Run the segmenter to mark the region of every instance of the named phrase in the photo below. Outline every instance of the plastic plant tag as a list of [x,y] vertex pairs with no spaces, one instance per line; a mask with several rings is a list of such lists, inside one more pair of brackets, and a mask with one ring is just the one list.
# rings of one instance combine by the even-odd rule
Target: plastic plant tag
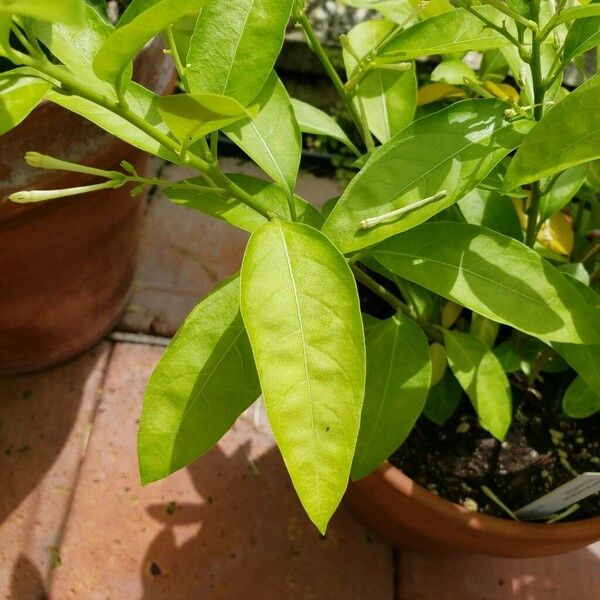
[[596,493],[600,492],[600,473],[592,472],[584,473],[535,501],[516,511],[516,516],[525,520],[542,518],[547,517]]

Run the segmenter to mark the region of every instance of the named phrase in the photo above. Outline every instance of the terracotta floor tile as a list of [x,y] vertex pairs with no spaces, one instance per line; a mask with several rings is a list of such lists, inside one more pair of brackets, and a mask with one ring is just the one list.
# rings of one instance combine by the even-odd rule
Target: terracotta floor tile
[[[158,191],[152,200],[147,214],[134,295],[119,328],[128,331],[149,333],[161,336],[172,336],[188,313],[216,284],[239,270],[248,235],[227,224],[197,212],[173,205]],[[298,184],[298,193],[319,205],[340,192],[336,180],[314,178],[310,173],[302,172]],[[250,163],[226,158],[222,163],[224,171],[240,172],[264,178],[259,169]],[[174,181],[190,176],[192,172],[176,166],[168,166],[162,174],[163,178]]]
[[61,529],[67,514],[86,438],[94,412],[109,352],[109,344],[103,344],[70,364],[41,374],[0,378],[0,600],[38,600],[41,596],[53,564],[58,559],[57,546]]
[[250,410],[212,453],[166,480],[142,489],[138,482],[135,441],[142,391],[149,373],[161,354],[156,348],[118,344],[113,355],[101,405],[91,437],[61,554],[62,565],[55,570],[52,599],[119,600],[149,599],[156,600],[393,600],[392,552],[388,546],[371,538],[344,508],[335,518],[326,539],[321,539],[301,511],[261,413]]
[[400,554],[398,571],[400,595],[399,600],[595,600],[600,597],[600,542],[588,548],[569,554],[550,558],[521,560],[491,558],[480,556],[431,556],[405,551]]

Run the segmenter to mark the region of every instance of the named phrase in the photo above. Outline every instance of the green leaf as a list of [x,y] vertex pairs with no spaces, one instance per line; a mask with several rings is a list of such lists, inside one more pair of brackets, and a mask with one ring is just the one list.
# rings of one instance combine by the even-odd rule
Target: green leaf
[[[376,137],[384,144],[413,120],[417,101],[417,85],[414,65],[407,71],[400,71],[377,69],[363,77],[355,90],[354,96],[357,107],[362,103],[369,128]],[[357,56],[364,57],[393,31],[396,26],[390,21],[378,19],[365,21],[353,28],[348,34],[348,40]],[[343,57],[347,75],[351,78],[358,64],[356,58],[348,51],[344,50]]]
[[479,80],[474,71],[461,60],[448,60],[440,63],[433,71],[430,78],[432,82],[444,82],[453,85],[463,85],[466,80],[475,81]]
[[[479,19],[464,9],[459,8],[431,18],[416,24],[398,33],[384,48],[378,55],[380,58],[404,60],[423,56],[441,54],[457,54],[472,51],[484,51],[509,45],[509,41],[502,35],[494,30],[489,28]],[[496,9],[490,6],[479,6],[474,9],[490,20],[500,24],[508,19]]]
[[15,15],[21,15],[49,22],[60,22],[74,24],[82,23],[84,4],[81,0],[64,0],[48,2],[44,2],[40,0],[0,0],[0,17],[2,14]]
[[302,144],[301,136],[287,92],[274,71],[256,100],[261,107],[259,114],[254,120],[248,119],[224,129],[225,133],[262,169],[291,195],[295,187],[300,163]]
[[[568,169],[559,175],[556,180],[551,185],[550,189],[542,197],[540,204],[540,217],[542,222],[548,219],[567,205],[577,193],[585,181],[589,170],[588,162]],[[544,184],[549,185],[548,180]]]
[[[163,193],[175,203],[210,215],[251,233],[268,222],[266,218],[248,206],[233,198],[226,198],[216,193],[208,193],[185,187],[186,180],[164,189]],[[284,218],[290,219],[289,207],[284,190],[275,184],[243,174],[230,174],[229,178],[240,187],[254,197],[271,212]],[[319,229],[323,223],[323,218],[317,209],[298,196],[294,196],[298,221]],[[186,181],[192,184],[205,186],[206,182],[201,177]]]
[[[499,100],[477,99],[454,104],[441,111],[422,118],[407,127],[374,153],[363,169],[349,185],[324,226],[324,232],[345,253],[361,249],[381,241],[392,235],[412,228],[453,204],[476,186],[512,150],[518,145],[531,126],[527,121],[511,123],[504,119],[505,104]],[[413,205],[414,209],[366,230],[360,225],[363,220],[381,216]],[[422,200],[437,196],[438,200],[419,205]]]
[[301,132],[316,135],[328,136],[338,140],[344,144],[354,153],[359,157],[362,156],[360,152],[352,142],[344,131],[335,120],[326,113],[309,104],[293,98],[291,101],[296,120],[300,128]]
[[67,67],[80,81],[96,91],[100,91],[109,98],[116,100],[116,95],[112,86],[98,78],[93,69],[93,59],[113,30],[113,28],[91,6],[85,6],[85,19],[76,24],[33,22],[33,30],[35,34],[57,59]]
[[414,11],[414,7],[410,0],[341,0],[344,5],[359,8],[364,8],[376,11],[384,17],[397,23],[404,23],[411,15]]
[[428,342],[420,327],[407,317],[397,313],[393,318],[381,322],[369,332],[366,340],[367,362],[367,378],[360,430],[351,475],[354,480],[365,477],[377,468],[405,441],[423,410],[427,396],[432,372]]
[[372,254],[389,270],[490,319],[506,324],[544,340],[578,344],[600,342],[600,324],[589,301],[581,296],[568,279],[555,268],[522,243],[479,226],[461,223],[431,222],[384,242],[372,250]]
[[598,16],[580,19],[574,22],[570,27],[564,43],[564,60],[572,60],[584,53],[592,49],[600,44],[600,3],[596,3],[596,6],[589,7],[598,10]]
[[517,371],[521,368],[522,358],[521,354],[517,350],[513,341],[509,339],[503,342],[494,349],[493,351],[500,363],[503,369],[507,373],[512,373]]
[[563,399],[563,409],[566,415],[572,418],[581,419],[590,417],[600,411],[600,396],[588,386],[586,382],[579,376],[571,384],[567,390]]
[[[75,113],[80,115],[124,141],[148,153],[176,163],[180,162],[179,157],[156,140],[113,112],[78,96],[69,94],[64,94],[57,90],[51,89],[46,96],[51,101]],[[158,96],[146,88],[135,83],[131,83],[125,93],[125,98],[129,108],[165,134],[169,132],[164,124],[156,106]]]
[[[593,344],[579,345],[563,343],[554,343],[553,347],[567,362],[587,384],[593,390],[600,390],[600,344]],[[583,283],[575,279],[569,277],[568,281],[580,296],[582,304],[586,304],[589,308],[592,318],[596,318],[596,322],[600,322],[600,296],[593,290]]]
[[183,148],[187,149],[195,142],[213,132],[233,124],[243,119],[255,119],[258,113],[258,105],[247,109],[236,100],[225,96],[209,93],[201,93],[199,94],[181,94],[163,97],[158,100],[157,107],[165,123],[178,140],[183,143]]
[[365,352],[363,327],[355,281],[346,260],[321,233],[305,225],[275,220],[265,225],[252,235],[242,266],[241,309],[256,361],[270,424],[299,497],[311,519],[322,533],[346,489],[359,429],[365,382]]
[[120,20],[118,28],[108,37],[96,56],[93,64],[96,74],[102,79],[116,86],[120,83],[121,77],[136,55],[150,39],[163,30],[183,17],[198,10],[210,0],[163,0],[149,2],[143,0],[139,2],[133,2]]
[[463,198],[458,201],[458,205],[467,223],[486,227],[523,242],[523,234],[518,214],[510,198],[493,191],[488,191],[477,188],[470,192]]
[[293,0],[212,0],[201,12],[189,50],[187,61],[190,66],[186,71],[186,77],[191,93],[205,92],[229,96],[246,105],[253,101],[265,84],[270,75],[283,44],[286,27],[290,18]]
[[510,386],[508,379],[498,360],[484,343],[470,335],[453,331],[445,331],[444,334],[449,365],[456,378],[469,397],[479,418],[481,426],[499,440],[504,441],[512,420],[512,400]]
[[596,105],[600,94],[600,74],[597,74],[565,98],[549,111],[527,136],[510,164],[505,181],[505,189],[509,190],[530,182],[542,179],[571,167],[600,158],[600,111]]
[[600,16],[600,4],[591,3],[586,6],[579,6],[568,8],[561,12],[558,19],[555,24],[555,26],[581,19],[586,19],[589,17],[595,17]]
[[173,340],[153,373],[146,390],[138,439],[138,447],[141,477],[144,484],[160,479],[187,465],[206,452],[228,431],[240,414],[248,408],[260,395],[260,388],[249,342],[239,310],[240,279],[236,277],[203,300],[189,315]]
[[0,135],[10,131],[25,119],[44,97],[50,88],[50,84],[35,77],[23,76],[11,71],[0,75]]
[[436,385],[432,386],[429,392],[424,410],[424,414],[430,421],[442,427],[450,418],[454,414],[460,403],[463,391],[456,378],[451,371],[447,369],[442,378]]

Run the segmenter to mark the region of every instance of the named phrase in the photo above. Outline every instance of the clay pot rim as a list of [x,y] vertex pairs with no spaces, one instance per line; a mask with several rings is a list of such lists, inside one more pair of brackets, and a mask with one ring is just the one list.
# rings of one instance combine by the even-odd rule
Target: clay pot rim
[[521,539],[525,537],[534,542],[537,540],[547,542],[552,539],[561,540],[576,540],[582,537],[590,538],[590,528],[597,531],[598,540],[600,537],[600,517],[589,518],[574,522],[554,524],[519,522],[483,514],[473,512],[460,505],[432,493],[418,484],[399,469],[386,460],[371,476],[380,479],[385,484],[392,487],[395,492],[409,498],[414,502],[420,505],[426,510],[434,513],[455,527],[487,532],[487,534],[505,538]]

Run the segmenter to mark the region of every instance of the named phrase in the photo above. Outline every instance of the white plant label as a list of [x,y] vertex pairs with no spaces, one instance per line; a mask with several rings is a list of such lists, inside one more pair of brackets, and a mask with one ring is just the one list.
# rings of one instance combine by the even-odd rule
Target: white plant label
[[589,472],[584,473],[535,501],[516,511],[516,516],[522,519],[533,519],[546,517],[554,514],[596,493],[600,492],[600,473]]

